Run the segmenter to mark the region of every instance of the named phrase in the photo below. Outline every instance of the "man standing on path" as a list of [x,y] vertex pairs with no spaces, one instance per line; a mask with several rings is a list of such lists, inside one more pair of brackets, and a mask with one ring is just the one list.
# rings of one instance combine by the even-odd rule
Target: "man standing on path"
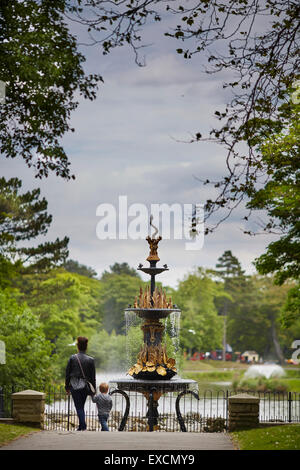
[[84,337],[77,337],[77,343],[78,353],[71,356],[68,362],[66,370],[66,374],[65,387],[67,394],[71,393],[75,406],[79,421],[78,431],[82,431],[86,430],[86,425],[84,407],[87,397],[90,393],[86,381],[89,381],[96,390],[96,376],[94,359],[86,354],[88,339]]

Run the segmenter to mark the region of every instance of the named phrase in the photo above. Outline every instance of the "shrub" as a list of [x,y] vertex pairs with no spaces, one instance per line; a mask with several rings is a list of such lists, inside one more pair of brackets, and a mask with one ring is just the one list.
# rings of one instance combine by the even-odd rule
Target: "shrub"
[[259,392],[263,393],[270,392],[280,392],[282,393],[287,392],[288,388],[286,384],[278,379],[274,378],[269,379],[262,377],[256,378],[243,378],[239,381],[235,379],[232,384],[234,391],[239,392]]

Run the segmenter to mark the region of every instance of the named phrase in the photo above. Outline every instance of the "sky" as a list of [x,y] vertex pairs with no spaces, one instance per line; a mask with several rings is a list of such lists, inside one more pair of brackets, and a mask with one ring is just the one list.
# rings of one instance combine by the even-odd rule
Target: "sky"
[[[71,124],[76,130],[63,138],[63,144],[71,163],[71,169],[76,177],[75,181],[66,181],[52,175],[42,181],[35,179],[32,169],[27,168],[22,159],[1,160],[1,174],[6,177],[18,177],[22,179],[24,191],[37,187],[41,187],[41,195],[48,200],[48,213],[52,214],[53,221],[44,241],[67,235],[70,239],[69,248],[70,258],[94,268],[99,275],[116,262],[126,262],[133,268],[144,262],[149,253],[148,244],[144,239],[115,239],[99,240],[96,230],[100,219],[95,213],[100,204],[111,204],[118,214],[119,197],[126,196],[128,207],[137,204],[143,205],[151,213],[151,204],[203,204],[212,192],[207,186],[203,187],[197,178],[219,179],[225,172],[225,149],[210,143],[186,143],[195,132],[207,133],[216,123],[214,111],[223,107],[228,99],[228,91],[223,91],[222,82],[229,77],[204,74],[202,58],[196,56],[188,62],[175,52],[178,44],[162,35],[167,25],[163,22],[145,28],[145,41],[152,44],[143,50],[146,66],[138,67],[129,48],[120,48],[105,56],[95,47],[81,47],[86,59],[86,71],[101,73],[105,83],[100,85],[96,101],[89,102],[79,98],[80,104],[72,116]],[[177,240],[172,237],[160,241],[159,254],[162,264],[167,263],[170,270],[161,275],[160,281],[173,287],[197,266],[212,268],[225,250],[230,250],[240,261],[246,273],[254,273],[253,260],[262,253],[273,238],[269,235],[250,237],[244,234],[243,210],[241,206],[212,234],[206,236],[201,249],[187,251],[185,239]],[[128,216],[128,222],[135,218]]]

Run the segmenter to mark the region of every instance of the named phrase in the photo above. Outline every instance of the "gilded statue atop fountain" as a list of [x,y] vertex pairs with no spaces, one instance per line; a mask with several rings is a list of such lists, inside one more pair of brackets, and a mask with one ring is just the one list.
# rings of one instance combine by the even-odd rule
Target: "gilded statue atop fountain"
[[150,252],[147,261],[159,261],[160,259],[157,252],[158,248],[158,243],[162,240],[162,236],[155,237],[155,236],[158,232],[158,228],[154,226],[152,222],[153,221],[153,217],[151,214],[150,219],[150,224],[154,229],[155,227],[155,231],[152,236],[153,237],[148,236],[146,239],[148,243],[150,248]]
[[145,239],[147,240],[150,247],[150,252],[148,258],[147,256],[147,261],[159,261],[160,259],[157,252],[158,248],[158,244],[162,237],[160,236],[157,238],[150,238],[149,236]]

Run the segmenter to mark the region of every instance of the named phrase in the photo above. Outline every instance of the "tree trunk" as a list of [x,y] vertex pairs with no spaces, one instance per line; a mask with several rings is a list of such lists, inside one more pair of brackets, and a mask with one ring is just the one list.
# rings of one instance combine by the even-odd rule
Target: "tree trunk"
[[223,318],[224,318],[223,336],[223,346],[222,357],[223,361],[226,361],[226,354],[227,338],[226,339],[227,331],[227,314],[226,312]]

